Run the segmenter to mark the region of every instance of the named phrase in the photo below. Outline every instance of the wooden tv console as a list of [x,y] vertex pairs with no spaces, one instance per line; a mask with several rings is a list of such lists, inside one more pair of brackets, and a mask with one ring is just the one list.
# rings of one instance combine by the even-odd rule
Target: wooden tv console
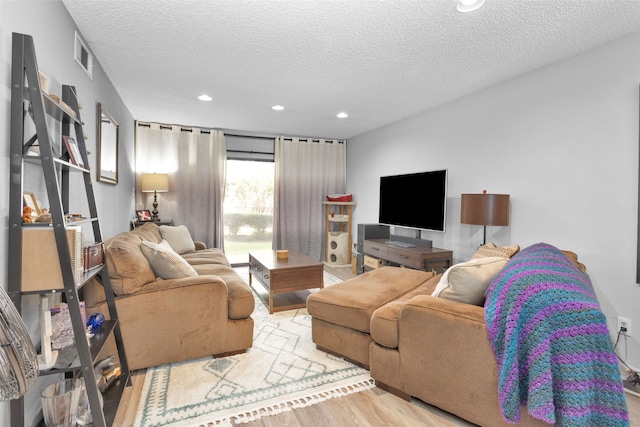
[[432,247],[423,247],[419,246],[409,247],[401,247],[388,243],[390,239],[378,239],[364,240],[363,248],[364,256],[364,266],[365,270],[380,267],[384,265],[397,265],[426,271],[430,271],[434,270],[438,273],[443,272],[452,265],[452,251],[450,250]]

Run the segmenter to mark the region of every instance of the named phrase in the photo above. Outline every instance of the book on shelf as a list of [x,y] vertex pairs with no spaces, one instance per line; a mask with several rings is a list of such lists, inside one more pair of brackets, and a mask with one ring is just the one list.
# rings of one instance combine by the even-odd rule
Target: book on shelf
[[[57,246],[53,227],[27,227],[22,229],[22,291],[33,291],[57,289],[63,289],[64,285]],[[80,226],[67,226],[66,231],[74,280],[77,283],[81,281],[84,274],[82,230]]]

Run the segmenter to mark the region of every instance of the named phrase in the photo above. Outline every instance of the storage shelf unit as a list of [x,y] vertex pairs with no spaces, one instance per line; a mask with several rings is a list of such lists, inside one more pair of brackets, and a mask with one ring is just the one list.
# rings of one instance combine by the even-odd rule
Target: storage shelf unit
[[351,264],[352,252],[351,246],[352,238],[352,219],[354,202],[334,202],[324,201],[326,222],[325,227],[326,232],[325,239],[325,263],[332,265],[346,265]]
[[[73,374],[84,377],[94,425],[101,427],[112,425],[124,388],[132,384],[124,348],[112,289],[106,265],[79,274],[72,266],[73,248],[78,263],[77,250],[68,240],[67,233],[71,226],[84,224],[91,227],[96,242],[102,241],[91,176],[88,168],[79,166],[70,161],[64,145],[60,142],[62,135],[75,137],[83,165],[89,165],[75,86],[62,85],[62,105],[41,90],[33,40],[31,36],[14,33],[12,41],[12,81],[11,104],[9,226],[8,294],[20,313],[22,309],[22,296],[28,294],[42,294],[59,292],[68,306],[76,345],[67,351],[77,353],[77,361],[70,366],[42,371],[40,375],[63,374],[68,377]],[[53,231],[54,239],[48,249],[52,250],[59,263],[59,276],[62,282],[62,288],[52,288],[44,270],[42,281],[31,281],[28,292],[23,289],[23,245],[28,243],[22,238],[26,231]],[[23,224],[22,217],[24,175],[29,172],[24,164],[31,164],[29,170],[34,173],[39,169],[43,177],[52,220],[50,224]],[[83,286],[97,275],[101,277],[109,310],[108,319],[91,339],[87,340],[80,304]],[[122,375],[100,396],[93,367],[100,352],[109,337],[114,337]],[[82,175],[89,213],[88,218],[77,221],[67,221],[65,215],[69,213],[69,197],[72,187],[70,180],[70,173]],[[24,399],[11,400],[11,426],[24,426]],[[26,135],[25,123],[30,120],[35,129],[35,135]],[[59,128],[60,132],[51,132],[50,127]],[[30,233],[37,243],[38,236]],[[52,263],[43,263],[43,269]],[[37,145],[38,153],[32,154]]]

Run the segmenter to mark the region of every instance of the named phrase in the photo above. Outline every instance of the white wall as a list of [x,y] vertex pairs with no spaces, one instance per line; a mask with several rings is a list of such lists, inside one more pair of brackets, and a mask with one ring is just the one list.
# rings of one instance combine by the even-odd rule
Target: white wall
[[[115,186],[97,182],[93,174],[98,211],[101,215],[102,238],[107,238],[121,231],[128,230],[130,219],[134,211],[133,146],[133,119],[101,67],[97,58],[92,81],[74,61],[73,54],[75,25],[60,1],[14,1],[0,0],[0,74],[2,81],[0,85],[0,162],[0,215],[2,222],[0,233],[0,287],[7,289],[8,212],[9,184],[9,152],[12,48],[12,31],[33,36],[39,69],[50,79],[53,93],[61,94],[60,88],[62,84],[76,85],[79,101],[84,107],[80,114],[85,124],[84,131],[88,137],[87,148],[91,153],[90,164],[93,171],[98,170],[95,164],[96,154],[96,105],[99,101],[120,125],[119,184]],[[37,297],[28,297],[23,305],[23,316],[32,336],[37,336]],[[39,411],[39,392],[30,392],[26,401],[27,422],[33,422]],[[9,402],[0,402],[0,425],[9,426]],[[42,200],[47,199],[43,183],[29,182],[29,188]],[[39,381],[51,381],[50,377]],[[72,210],[75,203],[71,200]]]
[[[511,225],[507,227],[487,227],[487,240],[499,244],[519,244],[522,248],[538,242],[545,242],[577,253],[587,268],[610,327],[615,329],[618,315],[632,319],[634,332],[628,341],[628,365],[640,368],[640,289],[635,282],[638,199],[639,128],[640,32],[492,87],[434,110],[425,112],[352,139],[348,143],[348,188],[357,204],[354,214],[354,223],[377,223],[379,176],[447,168],[449,172],[446,233],[423,233],[423,238],[433,239],[435,246],[453,249],[455,262],[466,261],[482,241],[482,226],[460,225],[460,193],[507,193],[511,195]],[[416,188],[416,209],[426,202]],[[619,354],[626,355],[625,343],[622,339]]]

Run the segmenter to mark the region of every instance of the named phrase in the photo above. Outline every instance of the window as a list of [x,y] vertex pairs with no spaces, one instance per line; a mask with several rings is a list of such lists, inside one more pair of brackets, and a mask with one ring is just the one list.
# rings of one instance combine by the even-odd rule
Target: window
[[248,263],[248,255],[249,251],[272,250],[272,237],[274,181],[274,162],[243,160],[228,160],[224,205],[224,241],[225,253],[230,263],[235,265]]

